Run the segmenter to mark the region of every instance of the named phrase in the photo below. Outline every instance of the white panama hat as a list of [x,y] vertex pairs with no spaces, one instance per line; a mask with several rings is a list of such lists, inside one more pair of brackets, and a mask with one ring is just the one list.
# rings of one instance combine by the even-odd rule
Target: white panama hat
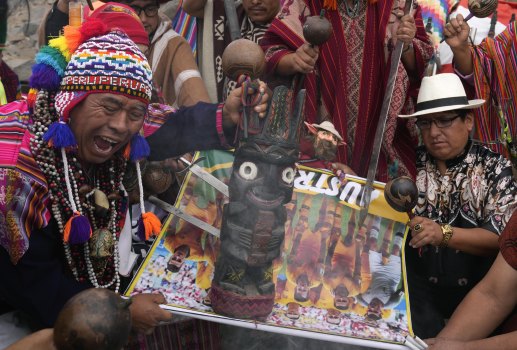
[[468,100],[464,89],[460,79],[456,74],[450,73],[445,73],[424,77],[422,80],[420,89],[417,100],[416,112],[410,115],[398,115],[402,118],[409,118],[416,117],[433,113],[462,109],[474,109],[484,104],[485,100],[482,99]]
[[306,122],[305,123],[308,127],[309,125],[317,129],[325,130],[328,131],[337,137],[339,141],[343,141],[343,139],[339,133],[335,128],[335,127],[332,122],[326,121],[324,121],[320,124],[315,124],[317,123],[311,124],[310,124]]

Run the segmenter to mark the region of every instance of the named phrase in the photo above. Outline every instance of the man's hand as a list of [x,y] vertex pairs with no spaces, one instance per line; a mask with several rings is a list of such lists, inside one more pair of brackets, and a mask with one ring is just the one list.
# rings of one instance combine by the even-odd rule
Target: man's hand
[[349,166],[348,166],[342,163],[336,162],[331,164],[332,168],[332,169],[339,178],[341,174],[357,175],[356,174]]
[[299,73],[303,73],[305,74],[314,72],[313,71],[316,63],[319,56],[319,48],[316,46],[312,46],[307,43],[305,43],[297,49],[290,57],[293,70]]
[[[223,123],[224,127],[231,127],[239,123],[243,106],[242,105],[242,87],[232,90],[225,103],[223,109]],[[267,87],[265,83],[259,80],[259,87],[257,92],[250,88],[247,92],[250,95],[257,93],[262,95],[260,102],[253,108],[255,112],[259,113],[259,117],[261,118],[265,117],[268,104],[269,96],[267,92]]]
[[411,230],[412,239],[409,243],[410,246],[414,248],[419,248],[429,244],[433,246],[438,246],[441,244],[443,237],[441,226],[437,223],[430,219],[418,216],[415,216],[409,223]]
[[453,49],[468,49],[468,39],[470,30],[469,26],[462,15],[458,14],[456,18],[451,18],[444,28],[443,33],[445,38],[445,42]]
[[415,37],[416,33],[416,26],[414,18],[412,15],[406,14],[408,15],[403,15],[400,19],[400,23],[397,29],[396,35],[398,40],[402,41],[405,45],[410,45]]
[[160,304],[165,304],[166,300],[162,294],[139,294],[132,297],[132,303],[130,306],[132,321],[132,327],[136,332],[150,334],[153,332],[155,327],[159,326],[161,322],[170,322],[174,316],[169,312],[164,310],[159,307]]

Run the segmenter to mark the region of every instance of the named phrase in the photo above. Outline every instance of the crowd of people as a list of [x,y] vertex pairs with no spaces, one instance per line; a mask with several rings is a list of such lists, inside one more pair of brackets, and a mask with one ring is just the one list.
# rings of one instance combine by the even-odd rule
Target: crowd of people
[[[21,97],[18,78],[2,60],[7,28],[7,1],[0,0],[0,269],[4,281],[0,286],[0,311],[18,310],[30,316],[33,331],[53,327],[71,298],[91,288],[107,288],[122,294],[133,274],[137,253],[132,245],[141,243],[157,232],[156,216],[146,210],[143,189],[148,161],[177,172],[177,158],[189,152],[208,149],[228,149],[233,146],[247,96],[261,96],[253,110],[264,118],[272,88],[281,84],[306,91],[305,109],[306,135],[301,141],[300,163],[344,174],[367,176],[373,144],[383,141],[375,178],[383,182],[405,174],[415,179],[419,195],[404,250],[402,233],[392,233],[390,244],[378,247],[375,235],[337,239],[333,231],[355,231],[355,215],[348,228],[336,227],[322,216],[320,237],[309,237],[321,252],[333,252],[330,258],[315,254],[311,263],[316,275],[323,270],[325,287],[333,290],[337,305],[351,295],[368,307],[371,318],[382,318],[382,307],[399,300],[401,253],[405,251],[411,317],[414,333],[427,341],[431,349],[512,349],[517,339],[517,213],[517,82],[517,33],[514,21],[501,34],[476,46],[469,43],[469,25],[461,15],[450,19],[444,30],[445,41],[453,51],[455,72],[424,76],[435,49],[425,30],[419,4],[401,0],[238,0],[235,13],[226,14],[223,0],[182,0],[182,9],[196,18],[198,33],[197,57],[159,8],[168,0],[144,0],[94,1],[93,10],[85,6],[81,26],[68,26],[70,0],[57,0],[42,21],[39,31],[40,50],[36,56],[27,92]],[[232,39],[226,22],[236,18],[241,36],[260,45],[265,53],[265,71],[256,89],[246,89],[222,74],[222,53]],[[173,317],[158,306],[166,302],[162,295],[141,293],[133,297],[129,309],[133,332],[147,334]],[[188,257],[197,257],[196,246],[180,249],[192,241],[204,247],[196,230],[185,224],[179,239],[167,243],[174,249],[174,259],[157,261],[157,274],[146,283],[161,286],[160,274],[176,273]],[[305,254],[304,228],[293,233],[293,246],[287,258],[289,279],[298,286],[295,301],[305,302],[314,276],[294,275],[298,255]],[[332,28],[330,39],[317,47],[304,39],[304,22],[313,15],[325,16]],[[346,250],[355,257],[346,284],[335,284],[331,277]],[[374,137],[382,113],[386,113],[386,129],[381,141]],[[297,225],[308,225],[301,207]],[[399,64],[393,52],[402,42]],[[384,92],[389,80],[394,80],[393,92]],[[392,98],[388,110],[381,109],[386,98]],[[335,325],[335,315],[329,310],[328,323]],[[199,282],[208,291],[209,278]],[[296,315],[294,304],[285,314]],[[48,343],[53,334],[46,332],[44,341]],[[341,301],[339,288],[347,289]],[[34,333],[35,345],[42,334]],[[135,231],[131,220],[139,222]]]

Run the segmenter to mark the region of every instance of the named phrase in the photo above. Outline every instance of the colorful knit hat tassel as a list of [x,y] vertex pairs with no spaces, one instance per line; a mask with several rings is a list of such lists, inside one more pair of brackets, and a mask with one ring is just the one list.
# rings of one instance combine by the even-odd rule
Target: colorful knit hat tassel
[[60,120],[51,124],[48,129],[43,136],[43,140],[48,143],[49,146],[56,148],[64,148],[75,147],[77,144],[75,137],[72,131],[67,123],[61,120]]
[[151,237],[159,234],[161,229],[161,222],[157,216],[154,213],[145,211],[144,198],[144,193],[143,189],[141,171],[139,162],[137,161],[135,164],[137,172],[137,177],[139,189],[139,198],[140,202],[141,216],[138,222],[138,229],[137,233],[138,237],[142,240],[149,240]]
[[73,213],[72,217],[67,222],[64,228],[63,237],[63,241],[72,245],[86,243],[90,238],[92,234],[92,229],[88,219],[79,212],[73,197],[73,194],[68,171],[68,163],[65,148],[61,147],[61,151],[63,160],[65,180],[68,195],[71,205]]
[[130,160],[134,162],[144,159],[148,157],[150,153],[150,149],[149,145],[145,139],[140,133],[136,133],[131,139],[130,152]]

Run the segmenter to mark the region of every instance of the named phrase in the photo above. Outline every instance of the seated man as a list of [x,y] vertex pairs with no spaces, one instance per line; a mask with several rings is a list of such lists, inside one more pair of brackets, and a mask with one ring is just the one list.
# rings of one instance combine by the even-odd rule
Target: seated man
[[[445,328],[440,333],[437,338],[427,340],[430,345],[429,350],[480,349],[496,349],[501,350],[514,349],[517,342],[517,319],[515,311],[511,317],[507,318],[517,305],[517,259],[517,214],[514,213],[501,235],[499,242],[500,253],[487,275],[477,284],[458,307]],[[504,334],[487,338],[506,317],[506,322],[501,329]]]
[[421,337],[434,337],[444,327],[444,320],[450,317],[457,306],[465,296],[484,276],[492,264],[497,253],[497,240],[516,207],[517,199],[517,185],[512,175],[511,162],[469,138],[474,125],[472,109],[482,106],[485,100],[474,100],[468,101],[459,77],[453,74],[440,74],[423,79],[418,98],[417,112],[411,115],[399,116],[404,118],[417,117],[416,123],[421,132],[424,145],[417,149],[417,187],[421,194],[415,209],[416,215],[409,224],[412,229],[412,237],[406,254],[412,318],[415,333]]

